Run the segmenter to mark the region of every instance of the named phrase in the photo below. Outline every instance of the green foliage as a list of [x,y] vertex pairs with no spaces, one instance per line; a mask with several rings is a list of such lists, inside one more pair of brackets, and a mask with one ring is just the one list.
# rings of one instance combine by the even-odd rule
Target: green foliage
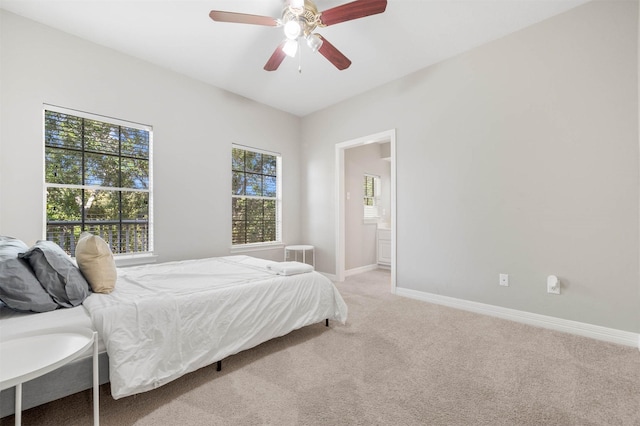
[[79,221],[82,217],[82,191],[78,189],[49,187],[47,190],[47,221],[62,221],[66,220],[71,221]]

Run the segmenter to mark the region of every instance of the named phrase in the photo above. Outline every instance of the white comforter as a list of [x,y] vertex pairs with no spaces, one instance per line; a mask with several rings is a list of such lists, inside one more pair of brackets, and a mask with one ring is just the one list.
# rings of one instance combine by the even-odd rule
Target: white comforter
[[326,318],[346,322],[347,307],[333,283],[316,271],[289,276],[274,275],[266,269],[267,261],[244,256],[225,257],[167,263],[119,269],[115,290],[110,294],[92,294],[84,302],[96,329],[104,341],[109,356],[110,376],[112,396],[116,399],[156,388],[187,373],[304,326],[322,321]]

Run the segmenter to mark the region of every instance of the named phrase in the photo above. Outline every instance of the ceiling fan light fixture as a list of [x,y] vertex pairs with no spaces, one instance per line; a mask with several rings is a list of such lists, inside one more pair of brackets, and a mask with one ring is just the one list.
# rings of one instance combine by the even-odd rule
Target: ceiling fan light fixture
[[298,43],[296,40],[288,39],[282,48],[282,50],[287,56],[291,57],[295,57],[298,49]]
[[351,65],[351,61],[340,51],[322,36],[313,33],[317,28],[321,28],[382,13],[386,10],[388,0],[354,0],[319,12],[313,0],[281,0],[283,4],[281,19],[265,16],[215,10],[210,11],[209,16],[213,21],[248,24],[275,27],[283,27],[285,38],[274,51],[264,67],[265,71],[276,71],[286,56],[294,57],[297,53],[302,38],[304,38],[312,51],[320,53],[339,70],[345,70]]
[[322,45],[323,41],[321,37],[319,35],[315,34],[311,34],[306,38],[308,46],[314,52],[318,51]]
[[284,28],[284,32],[286,37],[290,40],[295,40],[300,36],[302,28],[300,24],[297,20],[290,20],[285,23]]

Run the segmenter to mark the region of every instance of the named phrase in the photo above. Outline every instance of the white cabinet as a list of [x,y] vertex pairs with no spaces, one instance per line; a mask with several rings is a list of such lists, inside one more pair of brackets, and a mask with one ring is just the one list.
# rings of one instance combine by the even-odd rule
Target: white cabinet
[[391,229],[377,229],[377,264],[381,266],[390,267],[391,265]]

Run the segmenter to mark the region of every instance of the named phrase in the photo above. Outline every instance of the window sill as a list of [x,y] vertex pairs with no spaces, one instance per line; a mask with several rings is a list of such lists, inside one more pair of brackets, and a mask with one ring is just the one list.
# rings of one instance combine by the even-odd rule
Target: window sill
[[114,258],[117,267],[124,267],[140,265],[145,264],[156,263],[158,256],[152,253],[142,253],[144,254],[115,255]]
[[230,254],[243,253],[257,251],[271,250],[280,249],[282,250],[284,248],[284,244],[280,242],[271,243],[249,244],[237,245],[230,247]]

